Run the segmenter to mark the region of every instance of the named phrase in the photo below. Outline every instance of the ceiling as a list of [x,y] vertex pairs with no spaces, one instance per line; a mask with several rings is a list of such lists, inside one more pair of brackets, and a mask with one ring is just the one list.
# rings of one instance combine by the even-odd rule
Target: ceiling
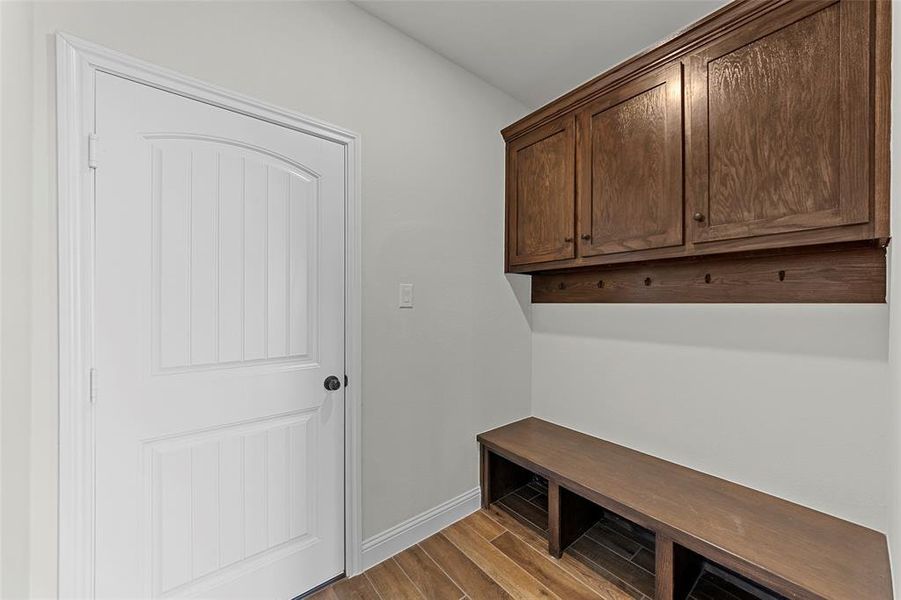
[[514,97],[531,109],[542,105],[725,4],[723,0],[355,0],[356,5]]

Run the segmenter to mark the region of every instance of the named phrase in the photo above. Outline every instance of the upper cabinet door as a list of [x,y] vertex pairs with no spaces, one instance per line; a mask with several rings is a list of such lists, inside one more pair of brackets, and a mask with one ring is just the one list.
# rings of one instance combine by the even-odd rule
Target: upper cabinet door
[[818,229],[869,221],[869,192],[868,145],[871,119],[868,89],[870,77],[869,45],[872,3],[863,1],[795,2],[737,30],[689,58],[687,76],[688,143],[687,212],[686,227],[695,243]]
[[681,64],[677,63],[605,94],[579,113],[579,160],[578,165],[580,256],[590,256],[681,245],[683,241],[682,88]]
[[574,258],[575,166],[575,141],[573,116],[568,116],[511,142],[507,150],[507,230],[508,260],[510,265],[521,265]]

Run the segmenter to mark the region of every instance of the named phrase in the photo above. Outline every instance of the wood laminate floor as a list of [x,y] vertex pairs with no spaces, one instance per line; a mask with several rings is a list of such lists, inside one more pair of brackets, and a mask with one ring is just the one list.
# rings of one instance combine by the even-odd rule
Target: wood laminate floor
[[[561,559],[554,559],[547,552],[547,488],[537,480],[503,498],[487,509],[480,510],[416,545],[352,578],[341,580],[311,596],[309,600],[460,600],[505,599],[596,600],[651,600],[654,596],[654,538],[651,532],[613,515],[606,515],[566,550]],[[726,574],[704,569],[688,600],[769,600],[777,597],[764,595]]]

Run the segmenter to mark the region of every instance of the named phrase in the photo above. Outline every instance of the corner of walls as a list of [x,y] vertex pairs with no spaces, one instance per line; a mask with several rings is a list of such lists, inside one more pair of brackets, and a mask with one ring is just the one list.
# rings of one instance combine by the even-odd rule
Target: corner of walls
[[362,570],[367,569],[399,553],[413,545],[440,531],[449,525],[477,511],[480,506],[480,488],[476,487],[440,504],[433,508],[400,523],[379,534],[366,539],[362,545]]
[[[891,408],[890,470],[888,478],[890,484],[888,526],[887,537],[892,565],[893,587],[897,596],[901,587],[901,253],[896,239],[889,245],[888,260],[889,271],[888,286],[889,320],[889,400]],[[896,5],[892,11],[892,91],[891,174],[891,212],[892,232],[901,232],[901,152],[901,126],[897,120],[901,112],[901,76],[897,70],[901,62],[901,12]]]

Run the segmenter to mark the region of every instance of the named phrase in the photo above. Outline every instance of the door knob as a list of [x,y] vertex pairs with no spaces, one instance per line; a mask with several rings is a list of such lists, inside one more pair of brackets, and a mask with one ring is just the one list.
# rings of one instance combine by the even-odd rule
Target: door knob
[[697,222],[703,222],[705,218],[703,214],[699,212],[695,212],[693,216],[693,219]]
[[589,234],[583,234],[580,236],[582,240],[587,241],[591,240],[591,235]]
[[324,381],[324,386],[326,390],[331,391],[336,391],[341,387],[341,383],[338,377],[333,375],[329,375]]

